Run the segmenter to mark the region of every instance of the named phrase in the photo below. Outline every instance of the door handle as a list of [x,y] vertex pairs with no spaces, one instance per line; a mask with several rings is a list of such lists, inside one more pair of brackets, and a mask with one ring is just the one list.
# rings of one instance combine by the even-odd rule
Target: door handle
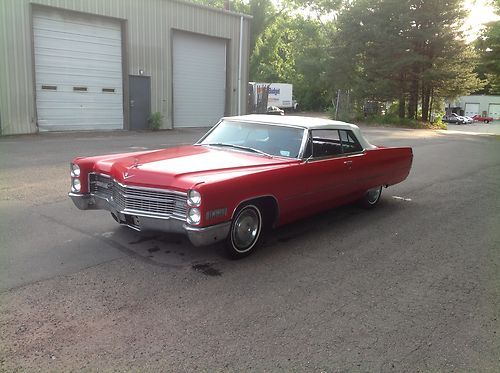
[[135,102],[134,100],[130,100],[130,105],[131,109],[133,106],[134,108]]
[[343,162],[345,163],[344,164],[348,166],[351,166],[352,165],[352,161],[348,160]]

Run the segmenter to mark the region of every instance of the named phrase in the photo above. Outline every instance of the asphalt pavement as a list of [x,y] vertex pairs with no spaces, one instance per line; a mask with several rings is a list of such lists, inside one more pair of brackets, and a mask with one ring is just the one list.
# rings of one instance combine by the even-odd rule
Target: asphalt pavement
[[476,122],[469,124],[464,125],[450,124],[450,122],[447,126],[448,128],[447,133],[467,133],[473,135],[487,134],[494,135],[500,135],[500,120],[496,120],[490,123]]
[[371,212],[352,206],[341,207],[279,229],[271,233],[262,249],[242,261],[225,260],[220,246],[195,248],[182,236],[149,233],[143,235],[117,225],[105,211],[79,211],[66,196],[69,189],[69,161],[76,156],[153,149],[195,142],[204,131],[200,129],[153,132],[64,133],[0,138],[0,364],[0,371],[67,371],[71,370],[168,371],[359,371],[497,371],[500,364],[500,241],[499,228],[500,182],[500,139],[478,127],[473,131],[436,131],[378,128],[362,128],[368,139],[377,145],[414,147],[414,165],[407,181],[384,190],[381,204]]

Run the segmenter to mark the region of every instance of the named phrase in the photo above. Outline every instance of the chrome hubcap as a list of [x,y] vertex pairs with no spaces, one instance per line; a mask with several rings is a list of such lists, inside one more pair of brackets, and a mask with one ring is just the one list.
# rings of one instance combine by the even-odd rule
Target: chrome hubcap
[[377,188],[370,189],[367,193],[367,197],[368,203],[373,204],[377,202],[381,193],[381,187],[377,187]]
[[234,245],[238,251],[245,251],[250,249],[255,242],[260,230],[260,218],[257,212],[253,209],[246,209],[241,212],[236,221],[233,228],[233,239]]

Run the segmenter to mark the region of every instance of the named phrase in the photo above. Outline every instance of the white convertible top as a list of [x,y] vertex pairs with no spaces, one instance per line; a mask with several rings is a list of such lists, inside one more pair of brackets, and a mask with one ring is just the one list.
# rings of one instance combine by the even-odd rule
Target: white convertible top
[[352,131],[360,143],[361,146],[365,149],[375,148],[375,146],[369,143],[363,136],[359,127],[353,124],[340,121],[336,121],[327,119],[302,116],[289,116],[287,115],[283,116],[260,114],[252,114],[247,115],[228,117],[222,118],[228,120],[259,123],[271,125],[300,127],[308,130],[331,129],[340,129]]

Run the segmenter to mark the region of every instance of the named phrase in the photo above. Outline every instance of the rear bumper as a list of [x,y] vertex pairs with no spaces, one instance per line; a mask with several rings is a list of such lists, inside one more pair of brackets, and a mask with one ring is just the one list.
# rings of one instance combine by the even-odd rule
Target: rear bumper
[[229,233],[231,223],[227,222],[207,227],[202,227],[190,226],[183,220],[173,217],[167,218],[141,213],[135,213],[128,211],[122,211],[110,200],[89,194],[81,194],[69,193],[69,196],[77,208],[81,210],[105,210],[110,211],[114,219],[120,224],[125,225],[137,231],[161,231],[161,232],[182,234],[186,235],[194,246],[202,246],[215,243],[225,239]]

